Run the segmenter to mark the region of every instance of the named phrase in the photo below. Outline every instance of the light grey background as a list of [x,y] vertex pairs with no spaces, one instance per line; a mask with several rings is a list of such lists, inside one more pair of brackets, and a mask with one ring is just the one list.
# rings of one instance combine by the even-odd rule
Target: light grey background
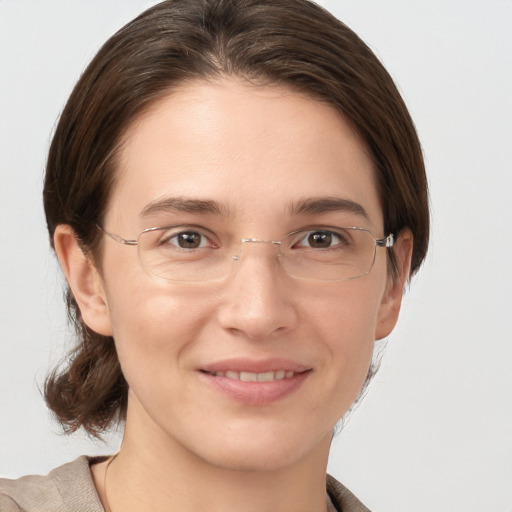
[[[363,37],[395,77],[415,120],[424,148],[432,195],[433,233],[429,259],[407,294],[400,323],[388,341],[382,369],[371,386],[369,394],[335,442],[329,469],[377,512],[512,512],[512,282],[511,259],[512,241],[512,2],[508,0],[400,0],[332,0],[321,2]],[[50,365],[56,362],[71,342],[62,301],[61,278],[47,243],[41,201],[43,167],[52,129],[73,84],[102,42],[124,23],[156,1],[139,0],[0,0],[0,475],[13,477],[28,473],[44,472],[83,453],[113,452],[118,442],[114,435],[109,445],[94,444],[81,434],[67,439],[50,419],[38,390]]]

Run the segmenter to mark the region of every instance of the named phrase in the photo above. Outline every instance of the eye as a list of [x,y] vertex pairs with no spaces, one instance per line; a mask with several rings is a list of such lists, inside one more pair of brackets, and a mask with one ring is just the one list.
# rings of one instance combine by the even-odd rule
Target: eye
[[301,233],[298,241],[294,245],[294,247],[317,249],[329,249],[335,247],[340,247],[348,244],[348,237],[340,233],[338,233],[328,230],[316,230],[314,231],[309,231]]
[[163,238],[160,243],[163,244],[168,244],[176,247],[182,249],[197,249],[207,247],[213,247],[213,245],[206,236],[196,231],[188,230],[172,234]]

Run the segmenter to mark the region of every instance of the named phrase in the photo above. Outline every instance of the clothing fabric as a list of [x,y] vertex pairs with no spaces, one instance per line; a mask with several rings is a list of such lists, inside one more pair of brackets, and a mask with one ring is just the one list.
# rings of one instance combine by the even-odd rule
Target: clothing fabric
[[[94,485],[90,468],[91,464],[101,462],[106,457],[90,457],[82,456],[73,462],[63,465],[52,471],[46,476],[26,476],[15,480],[5,479],[0,479],[0,512],[105,512],[97,493]],[[327,475],[326,489],[335,510],[339,512],[370,512],[350,491],[332,477]]]

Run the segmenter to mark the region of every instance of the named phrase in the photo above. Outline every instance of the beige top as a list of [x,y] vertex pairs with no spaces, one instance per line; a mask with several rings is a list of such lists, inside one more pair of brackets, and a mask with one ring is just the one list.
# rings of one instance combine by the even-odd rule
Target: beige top
[[[96,491],[90,469],[91,464],[105,460],[105,457],[89,457],[83,456],[72,462],[64,465],[52,471],[46,476],[26,476],[16,480],[0,479],[0,512],[105,512]],[[350,491],[328,474],[327,479],[327,492],[330,499],[329,507],[330,511],[347,512],[370,512]]]

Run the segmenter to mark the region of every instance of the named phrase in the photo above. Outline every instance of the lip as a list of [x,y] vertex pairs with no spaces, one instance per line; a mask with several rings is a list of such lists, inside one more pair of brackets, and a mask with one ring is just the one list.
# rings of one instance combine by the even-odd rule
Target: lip
[[[248,405],[267,405],[285,398],[299,389],[312,372],[312,368],[286,359],[275,358],[263,360],[235,359],[224,360],[206,365],[199,368],[199,374],[209,387],[235,401]],[[257,373],[274,372],[280,370],[287,372],[294,372],[293,376],[271,381],[249,382],[216,375],[217,372],[225,372],[229,371]]]
[[259,360],[242,358],[232,358],[204,365],[199,368],[202,371],[211,373],[227,371],[233,371],[240,372],[245,371],[253,373],[261,373],[280,370],[291,371],[295,373],[301,373],[311,369],[309,366],[283,358],[275,358]]

